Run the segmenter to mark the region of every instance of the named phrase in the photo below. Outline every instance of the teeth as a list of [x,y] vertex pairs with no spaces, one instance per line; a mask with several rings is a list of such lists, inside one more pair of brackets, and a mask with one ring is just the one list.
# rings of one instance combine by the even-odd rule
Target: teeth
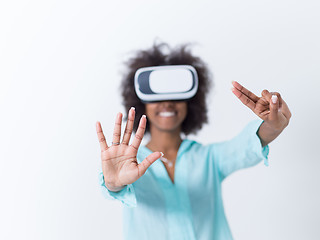
[[160,111],[159,116],[164,117],[171,117],[175,115],[175,112],[161,112]]

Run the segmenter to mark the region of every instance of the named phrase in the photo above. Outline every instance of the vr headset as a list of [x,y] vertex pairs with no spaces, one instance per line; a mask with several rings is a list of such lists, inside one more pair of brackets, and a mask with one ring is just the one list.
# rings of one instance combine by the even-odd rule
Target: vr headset
[[138,69],[135,74],[134,84],[136,93],[140,100],[145,103],[162,101],[173,100],[187,100],[191,98],[196,94],[198,87],[198,76],[195,68],[189,65],[171,65],[167,66],[160,66],[146,67]]

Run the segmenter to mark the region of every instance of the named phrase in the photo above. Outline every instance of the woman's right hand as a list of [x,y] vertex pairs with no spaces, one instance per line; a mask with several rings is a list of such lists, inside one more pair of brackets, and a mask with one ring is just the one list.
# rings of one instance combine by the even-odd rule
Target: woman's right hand
[[113,136],[113,142],[109,147],[104,136],[100,122],[96,122],[96,129],[100,145],[101,151],[102,169],[105,181],[105,184],[108,189],[115,192],[119,191],[127,185],[133,183],[143,175],[151,164],[161,157],[162,153],[158,152],[155,152],[146,157],[139,165],[137,161],[137,152],[143,138],[146,126],[146,116],[144,115],[141,117],[137,131],[131,145],[129,143],[133,128],[135,116],[135,109],[131,108],[128,115],[128,119],[122,140],[120,143],[121,133],[122,114],[118,113],[116,118]]

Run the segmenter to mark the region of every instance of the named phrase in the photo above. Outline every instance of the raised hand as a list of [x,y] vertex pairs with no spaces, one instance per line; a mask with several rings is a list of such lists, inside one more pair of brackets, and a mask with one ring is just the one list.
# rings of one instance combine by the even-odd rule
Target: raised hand
[[291,113],[286,103],[278,92],[270,92],[267,90],[263,90],[260,98],[237,82],[233,80],[232,84],[233,86],[232,90],[235,95],[239,98],[241,102],[249,108],[258,116],[265,122],[263,127],[259,130],[259,134],[262,141],[263,145],[267,144],[277,137],[288,124],[291,117]]
[[137,156],[137,152],[143,138],[146,126],[146,116],[144,115],[141,117],[137,131],[131,145],[129,143],[132,134],[135,116],[135,109],[131,108],[128,115],[128,119],[122,140],[120,143],[121,133],[122,114],[118,112],[116,119],[114,129],[112,145],[108,146],[104,135],[102,129],[100,122],[96,122],[96,129],[100,145],[101,151],[102,169],[106,187],[111,191],[119,191],[126,185],[133,183],[143,175],[151,164],[161,157],[161,152],[155,152],[146,157],[139,165],[136,156]]

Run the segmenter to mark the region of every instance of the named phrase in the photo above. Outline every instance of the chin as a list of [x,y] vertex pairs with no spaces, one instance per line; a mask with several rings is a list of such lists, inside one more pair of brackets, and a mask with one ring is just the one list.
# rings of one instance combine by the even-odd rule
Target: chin
[[157,129],[164,132],[173,132],[180,131],[181,127],[179,126],[165,126],[161,125],[163,126],[157,126]]

